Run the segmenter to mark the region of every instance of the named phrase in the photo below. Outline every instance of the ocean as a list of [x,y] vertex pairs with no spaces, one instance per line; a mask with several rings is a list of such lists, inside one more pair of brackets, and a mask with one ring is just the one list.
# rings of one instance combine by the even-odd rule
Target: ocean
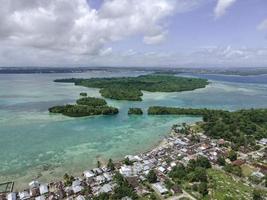
[[54,83],[53,79],[74,77],[78,78],[126,76],[136,76],[148,73],[150,71],[138,71],[125,69],[120,71],[104,70],[93,70],[81,73],[31,74],[0,74],[0,182],[9,181],[15,181],[15,188],[24,188],[31,180],[36,179],[46,182],[59,179],[66,173],[79,175],[85,170],[96,166],[97,160],[104,162],[111,158],[115,160],[122,159],[125,155],[134,154],[148,150],[158,143],[162,138],[168,134],[173,124],[178,123],[193,123],[202,119],[197,117],[183,116],[149,116],[145,114],[141,116],[127,116],[128,107],[142,107],[145,112],[148,107],[157,105],[166,106],[223,109],[234,110],[245,108],[256,108],[267,107],[267,75],[242,77],[238,76],[214,75],[192,75],[210,79],[210,83],[206,88],[177,93],[158,93],[144,92],[143,102],[136,102],[107,100],[109,104],[120,108],[120,113],[115,116],[100,116],[77,118],[72,118],[54,114],[49,114],[48,110],[50,106],[74,103],[79,97],[79,92],[87,92],[89,96],[101,97],[98,89],[75,86],[70,83]]

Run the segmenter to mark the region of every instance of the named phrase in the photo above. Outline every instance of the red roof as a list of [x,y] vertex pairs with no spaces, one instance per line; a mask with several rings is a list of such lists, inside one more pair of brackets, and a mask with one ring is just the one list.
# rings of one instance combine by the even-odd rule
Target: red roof
[[238,166],[240,166],[244,164],[245,163],[247,162],[244,160],[238,159],[234,161],[233,160],[232,164]]

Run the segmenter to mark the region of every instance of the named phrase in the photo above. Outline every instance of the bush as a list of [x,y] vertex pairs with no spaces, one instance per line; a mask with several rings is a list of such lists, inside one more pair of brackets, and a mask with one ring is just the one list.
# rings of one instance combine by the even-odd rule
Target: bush
[[143,113],[142,109],[140,108],[129,108],[128,113],[129,115],[133,114],[138,115],[142,115]]
[[87,93],[83,92],[82,93],[81,91],[80,96],[86,97],[87,95]]
[[147,176],[147,181],[148,179],[149,183],[153,183],[157,182],[157,176],[154,170],[150,170]]

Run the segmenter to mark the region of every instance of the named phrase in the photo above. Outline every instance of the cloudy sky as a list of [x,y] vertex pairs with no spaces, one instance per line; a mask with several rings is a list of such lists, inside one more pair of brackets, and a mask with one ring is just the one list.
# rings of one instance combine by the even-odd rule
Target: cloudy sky
[[158,66],[181,67],[267,67],[267,0],[262,0],[0,0],[0,66]]

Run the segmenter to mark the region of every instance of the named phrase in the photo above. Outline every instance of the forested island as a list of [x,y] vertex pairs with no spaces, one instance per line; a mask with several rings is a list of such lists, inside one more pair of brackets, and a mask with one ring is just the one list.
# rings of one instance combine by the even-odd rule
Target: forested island
[[128,115],[142,115],[143,113],[142,109],[140,108],[129,108],[128,113]]
[[141,101],[142,91],[157,92],[174,92],[189,91],[201,88],[203,88],[208,84],[208,80],[204,79],[196,78],[178,77],[173,75],[167,74],[152,74],[148,75],[143,75],[136,77],[127,77],[105,78],[77,79],[72,78],[70,79],[59,79],[54,82],[72,83],[82,86],[93,88],[101,88],[100,92],[103,97],[119,100]]
[[91,97],[85,97],[77,100],[75,105],[70,105],[56,106],[49,108],[49,112],[52,113],[60,113],[67,116],[74,117],[79,117],[95,115],[113,115],[118,113],[119,111],[118,109],[107,105],[107,103],[104,99]]
[[255,145],[255,139],[259,140],[267,137],[267,109],[258,109],[240,110],[232,112],[228,111],[220,110],[198,109],[186,108],[180,108],[164,107],[157,106],[153,107],[149,107],[148,112],[149,115],[165,115],[169,114],[174,115],[181,115],[202,116],[204,121],[200,125],[206,135],[217,139],[222,138],[226,140],[234,142],[238,146],[236,147],[242,146]]

